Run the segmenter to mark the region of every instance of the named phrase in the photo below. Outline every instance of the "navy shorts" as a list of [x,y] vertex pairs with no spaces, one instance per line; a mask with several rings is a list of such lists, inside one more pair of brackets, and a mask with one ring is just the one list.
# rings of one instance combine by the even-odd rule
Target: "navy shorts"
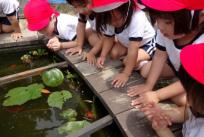
[[[11,24],[7,17],[0,17],[0,23],[6,25],[11,25]],[[11,15],[15,15],[18,20],[19,20],[18,11],[16,11]]]
[[156,50],[156,45],[155,38],[152,39],[152,40],[140,47],[142,49],[149,54],[150,58],[152,59],[153,56]]

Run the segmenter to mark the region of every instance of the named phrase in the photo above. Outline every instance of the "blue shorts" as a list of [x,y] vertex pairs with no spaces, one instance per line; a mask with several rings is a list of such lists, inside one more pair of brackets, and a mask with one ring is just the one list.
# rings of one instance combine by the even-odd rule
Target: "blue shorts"
[[[0,24],[8,25],[12,25],[11,24],[7,17],[0,17]],[[14,14],[19,21],[19,19],[18,12],[17,10]]]
[[142,49],[149,54],[150,58],[152,59],[153,56],[156,50],[156,45],[155,38],[152,39],[152,40],[140,47],[140,49]]

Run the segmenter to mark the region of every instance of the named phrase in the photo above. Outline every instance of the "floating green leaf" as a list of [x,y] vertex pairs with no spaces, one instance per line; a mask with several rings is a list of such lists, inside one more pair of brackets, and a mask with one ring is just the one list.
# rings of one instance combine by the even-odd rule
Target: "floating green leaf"
[[73,109],[66,109],[68,110],[64,110],[60,115],[64,118],[69,120],[70,121],[75,121],[77,116],[77,112]]
[[66,133],[66,134],[73,133],[90,124],[88,121],[84,120],[82,121],[76,121],[68,122],[64,125],[58,128],[59,133],[61,134]]
[[64,90],[60,91],[57,91],[51,94],[48,98],[48,102],[49,106],[54,107],[56,107],[62,109],[63,104],[69,99],[72,98],[72,94],[68,91]]
[[3,106],[8,106],[21,105],[27,102],[27,101],[36,99],[40,97],[41,97],[41,91],[44,87],[43,84],[39,84],[35,83],[36,84],[32,84],[26,87],[19,87],[11,89],[9,91],[5,96],[7,99],[3,101]]

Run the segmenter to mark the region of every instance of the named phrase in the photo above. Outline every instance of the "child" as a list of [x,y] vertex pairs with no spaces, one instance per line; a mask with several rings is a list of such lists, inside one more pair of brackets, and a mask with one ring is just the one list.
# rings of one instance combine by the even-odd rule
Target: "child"
[[[77,27],[77,47],[69,49],[67,53],[71,53],[71,55],[77,53],[81,54],[84,43],[84,42],[86,39],[93,48],[87,53],[86,52],[86,57],[89,64],[94,65],[96,64],[96,55],[101,49],[102,36],[97,35],[95,27],[95,15],[91,10],[87,8],[88,2],[88,0],[67,0],[67,2],[71,4],[76,10],[79,14],[78,22]],[[88,21],[91,27],[86,29],[86,22]]]
[[196,45],[191,45],[186,47],[182,49],[180,56],[182,66],[181,67],[179,71],[180,79],[182,84],[185,89],[187,96],[187,102],[185,107],[177,107],[166,110],[163,110],[158,106],[154,104],[149,104],[144,108],[142,110],[152,122],[152,126],[155,130],[159,137],[174,137],[174,135],[168,127],[173,122],[180,123],[184,122],[182,131],[183,135],[183,137],[203,137],[204,133],[204,111],[203,106],[204,102],[203,98],[204,98],[204,62],[204,44],[200,44]]
[[[77,18],[73,16],[59,13],[53,9],[51,7],[47,0],[29,0],[27,4],[25,5],[24,9],[24,13],[26,20],[27,18],[28,25],[28,29],[32,31],[37,31],[43,34],[49,38],[50,38],[47,44],[47,47],[54,50],[55,51],[62,49],[69,48],[76,46],[76,42],[74,41],[76,37],[76,32]],[[67,41],[69,42],[59,42],[59,38]]]
[[[148,102],[152,101],[156,103],[163,100],[171,98],[177,105],[184,105],[186,101],[184,90],[179,80],[175,82],[166,87],[160,89],[154,92],[152,90],[156,82],[159,77],[171,77],[176,76],[180,66],[180,62],[179,58],[180,50],[187,45],[193,43],[199,43],[204,42],[204,36],[203,31],[199,24],[202,24],[202,22],[199,22],[200,11],[194,11],[193,17],[192,15],[193,11],[183,9],[175,11],[160,11],[149,8],[150,16],[155,19],[158,27],[159,28],[156,39],[157,46],[157,50],[153,59],[150,63],[146,65],[141,72],[142,76],[147,77],[146,83],[142,84],[131,87],[128,91],[128,95],[132,97],[139,95],[137,99],[133,100],[131,104],[136,107],[140,107]],[[152,0],[151,5],[146,5],[152,8],[155,3]],[[163,9],[165,5],[159,5]],[[173,9],[174,9],[175,4],[173,4]],[[170,7],[167,8],[170,9]],[[154,1],[157,2],[159,1]]]
[[17,41],[17,40],[22,38],[22,35],[18,20],[18,16],[19,2],[16,0],[1,0],[0,3],[0,33],[5,32],[5,33],[14,32],[11,35],[12,38]]
[[[105,36],[104,37],[101,55],[100,56],[97,61],[99,68],[103,68],[105,60],[110,51],[110,56],[114,59],[118,59],[125,55],[126,55],[123,61],[125,67],[122,72],[118,74],[113,78],[112,85],[116,88],[123,87],[128,80],[134,68],[139,69],[138,65],[146,61],[150,60],[153,55],[155,50],[156,50],[154,42],[155,31],[154,30],[143,11],[136,7],[136,3],[132,0],[118,0],[112,1],[106,0],[108,1],[100,1],[92,1],[93,7],[99,3],[103,3],[103,6],[99,6],[92,9],[98,12],[102,12],[97,14],[97,23],[96,28],[98,32],[103,32]],[[116,36],[116,41],[115,39]]]

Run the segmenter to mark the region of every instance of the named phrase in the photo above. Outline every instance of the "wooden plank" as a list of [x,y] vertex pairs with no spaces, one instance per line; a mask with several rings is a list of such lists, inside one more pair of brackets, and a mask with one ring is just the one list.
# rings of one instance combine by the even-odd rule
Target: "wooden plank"
[[107,126],[111,124],[112,124],[113,120],[113,118],[109,115],[106,116],[92,123],[86,127],[82,129],[77,132],[67,136],[65,137],[88,137],[92,134],[101,129],[102,129]]
[[13,47],[25,45],[29,45],[34,43],[37,44],[39,43],[39,41],[38,37],[37,32],[32,32],[26,29],[27,30],[22,30],[23,35],[22,39],[21,39],[17,41],[16,41],[10,37],[11,33],[5,33],[0,35],[0,48]]
[[117,60],[113,60],[111,61],[107,61],[107,62],[104,69],[99,69],[95,66],[89,65],[87,62],[87,61],[76,64],[75,65],[75,66],[83,76],[87,76],[90,75],[95,74],[108,69],[120,67],[121,66],[121,62]]
[[[113,69],[109,69],[102,71],[99,73],[94,74],[86,76],[86,80],[88,80],[87,84],[94,90],[98,93],[101,93],[102,92],[113,88],[114,87],[110,84],[114,76],[121,71],[121,68],[111,68]],[[137,72],[133,72],[133,73],[128,81],[126,86],[132,82],[143,80],[143,79]],[[120,87],[119,90],[122,90]]]
[[114,69],[110,69],[102,71],[102,72],[87,76],[86,79],[87,79],[89,84],[95,92],[100,93],[107,90],[111,89],[112,87],[109,83],[112,79],[113,76],[117,74],[120,70],[121,69],[117,69],[113,68]]
[[83,61],[85,60],[82,60],[85,53],[84,52],[80,55],[76,54],[71,56],[65,53],[66,50],[60,50],[58,53],[58,55],[66,60],[70,63],[74,64],[79,63]]
[[105,91],[101,93],[100,92],[100,96],[103,100],[106,106],[108,106],[108,108],[112,114],[116,115],[125,111],[129,110],[133,108],[130,104],[131,104],[131,99],[128,95],[127,97],[127,92],[126,92],[129,87],[130,86],[135,85],[139,83],[141,83],[144,81],[140,81],[136,80],[136,81],[132,82],[134,81],[129,82],[125,87],[121,88],[113,88],[110,90]]
[[67,62],[65,61],[60,63],[51,64],[47,66],[34,69],[30,70],[29,70],[22,72],[16,74],[10,75],[3,77],[0,78],[0,85],[1,85],[13,82],[18,80],[23,79],[27,77],[39,75],[40,74],[44,71],[51,68],[58,67],[65,67],[67,66]]
[[151,123],[145,118],[144,114],[136,109],[131,109],[131,110],[121,113],[116,116],[117,122],[117,123],[122,131],[124,135],[124,136],[131,137],[157,137],[156,133],[154,131],[151,126]]

